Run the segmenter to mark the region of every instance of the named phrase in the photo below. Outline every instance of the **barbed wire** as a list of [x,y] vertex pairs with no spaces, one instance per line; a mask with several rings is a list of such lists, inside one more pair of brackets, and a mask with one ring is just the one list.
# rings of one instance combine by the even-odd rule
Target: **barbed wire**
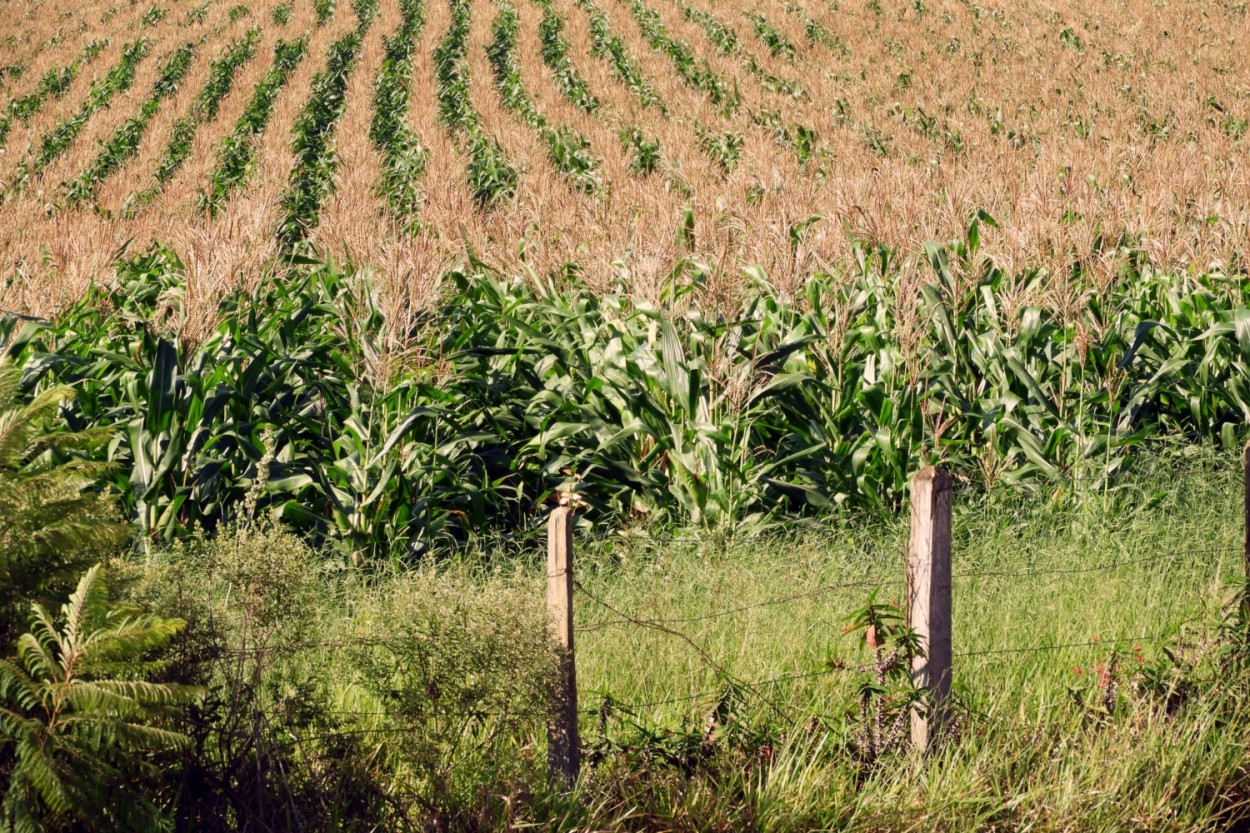
[[[627,624],[633,624],[645,627],[687,624],[717,619],[748,611],[786,604],[846,589],[896,587],[906,583],[903,579],[884,579],[866,580],[827,585],[766,600],[737,606],[709,613],[680,617],[648,618],[634,617],[617,612],[619,618],[585,624],[576,628],[580,632],[587,633]],[[1205,548],[1167,552],[1136,559],[1119,560],[1086,567],[1021,570],[1017,571],[989,570],[964,572],[953,575],[952,580],[979,578],[1030,578],[1052,575],[1075,575],[1109,571],[1123,567],[1147,564],[1198,554],[1230,555],[1235,551]],[[603,606],[608,606],[588,593],[579,582],[576,587]],[[1195,565],[1184,569],[1196,569],[1207,565]]]

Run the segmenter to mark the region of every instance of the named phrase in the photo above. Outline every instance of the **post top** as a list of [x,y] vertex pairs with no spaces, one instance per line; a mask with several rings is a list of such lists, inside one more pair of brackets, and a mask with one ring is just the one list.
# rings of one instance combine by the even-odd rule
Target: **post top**
[[950,474],[942,467],[928,466],[916,473],[913,479],[913,486],[931,483],[934,489],[939,491],[951,489],[952,480]]

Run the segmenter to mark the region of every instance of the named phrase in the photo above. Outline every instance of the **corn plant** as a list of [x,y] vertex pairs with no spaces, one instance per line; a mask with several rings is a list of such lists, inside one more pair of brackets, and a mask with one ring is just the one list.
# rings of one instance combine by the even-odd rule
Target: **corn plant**
[[492,67],[497,87],[505,106],[517,113],[528,125],[537,131],[547,147],[549,158],[555,167],[564,174],[575,188],[590,193],[596,191],[601,184],[596,174],[599,161],[591,152],[588,140],[567,126],[553,128],[543,114],[536,108],[524,87],[516,57],[518,22],[516,10],[509,2],[499,2],[499,11],[492,28],[494,37],[487,50],[488,59]]
[[712,14],[683,3],[681,9],[684,18],[701,26],[707,37],[721,55],[737,55],[740,50],[740,42],[736,31]]
[[313,6],[317,27],[323,26],[331,20],[334,14],[336,5],[335,0],[313,0]]
[[737,167],[744,138],[742,134],[730,132],[722,134],[706,132],[701,129],[696,129],[697,139],[700,149],[719,166],[724,173],[729,174]]
[[126,216],[132,217],[145,205],[158,196],[182,167],[191,153],[193,140],[200,124],[212,123],[218,115],[221,102],[232,91],[237,73],[255,55],[255,47],[260,34],[258,29],[251,29],[241,38],[229,45],[220,57],[213,61],[209,71],[209,78],[197,95],[188,113],[174,122],[169,141],[153,175],[154,182],[149,188],[132,196],[124,210]]
[[383,158],[383,171],[377,188],[392,215],[401,221],[408,232],[413,234],[419,227],[417,213],[421,200],[419,182],[424,171],[428,154],[407,122],[411,89],[412,58],[416,39],[424,23],[423,0],[401,0],[402,23],[386,44],[383,63],[374,86],[374,114],[370,130],[370,139]]
[[292,8],[290,3],[283,3],[274,7],[271,16],[272,21],[277,25],[284,26],[288,24],[291,18]]
[[671,35],[664,25],[658,12],[640,0],[629,0],[630,9],[644,37],[653,50],[667,54],[683,82],[690,87],[703,91],[712,103],[726,114],[734,114],[740,105],[740,94],[736,87],[727,85],[705,60],[696,59],[689,45],[682,40]]
[[[73,426],[112,426],[121,433],[107,451],[125,507],[152,537],[173,537],[194,524],[210,527],[234,517],[259,473],[267,425],[275,432],[262,505],[312,532],[360,554],[417,556],[489,529],[526,530],[551,494],[573,488],[603,522],[690,524],[715,533],[767,525],[779,517],[854,509],[891,512],[906,497],[909,477],[920,465],[938,460],[972,484],[1006,483],[1059,496],[1111,489],[1137,447],[1157,436],[1204,438],[1238,450],[1250,417],[1250,284],[1245,276],[1166,274],[1130,257],[1124,277],[1063,314],[1005,302],[1028,294],[1044,275],[1009,275],[978,256],[980,229],[993,219],[978,214],[961,240],[927,247],[930,281],[917,296],[901,294],[894,252],[860,247],[846,273],[809,275],[789,297],[774,290],[761,270],[751,269],[741,306],[727,316],[707,313],[698,302],[704,278],[695,262],[683,262],[658,306],[570,285],[503,278],[475,260],[448,274],[437,326],[412,331],[414,352],[441,360],[384,376],[373,372],[386,324],[366,278],[323,267],[280,274],[255,293],[226,298],[218,331],[190,346],[177,340],[178,305],[185,278],[174,254],[160,249],[126,262],[108,289],[98,287],[59,321],[41,328],[0,321],[2,349],[21,357],[29,386],[72,384],[78,393],[66,414]],[[154,333],[147,323],[171,308],[174,335]]]
[[497,141],[487,135],[469,98],[468,66],[465,60],[470,23],[468,0],[450,0],[452,22],[435,51],[434,60],[437,80],[440,117],[468,153],[468,183],[479,208],[485,209],[514,196],[519,173],[509,162]]
[[332,190],[338,162],[333,144],[334,130],[346,104],[345,91],[358,56],[363,38],[377,13],[377,0],[357,0],[355,6],[358,22],[357,28],[331,46],[325,70],[314,78],[309,101],[294,124],[292,131],[292,147],[297,161],[291,172],[288,187],[282,198],[282,214],[276,234],[281,250],[289,253],[306,244],[309,236],[317,224],[321,205]]
[[639,127],[622,128],[619,136],[623,145],[630,156],[630,167],[631,173],[644,176],[654,172],[658,166],[660,155],[660,141],[648,142]]
[[168,12],[164,8],[154,5],[147,10],[142,16],[140,20],[140,24],[145,27],[152,27],[163,20]]
[[230,195],[246,178],[251,167],[256,142],[267,126],[277,97],[306,54],[308,42],[307,35],[292,41],[281,41],[276,45],[273,65],[257,85],[249,102],[230,134],[222,143],[216,168],[210,176],[208,184],[196,198],[200,209],[214,216],[223,208]]
[[599,107],[599,101],[590,90],[588,83],[574,67],[568,57],[568,45],[563,36],[565,21],[555,10],[551,0],[537,0],[544,11],[539,30],[542,59],[555,76],[557,84],[567,99],[576,106],[588,113],[595,113]]
[[78,76],[82,68],[92,62],[109,43],[108,39],[98,39],[89,43],[78,58],[63,67],[50,69],[41,77],[35,90],[24,96],[12,99],[0,115],[0,148],[4,147],[14,120],[27,124],[32,117],[39,112],[48,101],[59,99],[64,96],[70,85]]
[[[787,61],[792,61],[797,53],[797,47],[784,34],[765,17],[757,12],[749,12],[745,15],[753,23],[755,31],[758,37],[767,47],[774,57],[779,57]],[[809,28],[808,32],[818,32],[821,30]]]
[[93,162],[77,177],[62,184],[67,204],[71,206],[93,198],[101,184],[137,153],[146,127],[159,110],[164,101],[176,93],[191,64],[195,54],[195,44],[188,42],[179,47],[165,62],[149,96],[140,106],[139,111],[115,130]]
[[643,107],[655,109],[666,115],[666,107],[650,83],[646,80],[636,59],[631,57],[623,41],[613,33],[607,15],[590,0],[574,0],[588,14],[592,44],[592,54],[609,61],[614,75],[624,84]]
[[133,85],[138,64],[150,53],[150,42],[146,39],[140,39],[125,46],[118,64],[103,77],[95,82],[89,91],[87,99],[73,116],[59,124],[40,139],[38,150],[31,165],[24,163],[17,179],[19,186],[30,174],[39,172],[65,152],[76,139],[93,115],[108,105],[116,95],[126,92]]

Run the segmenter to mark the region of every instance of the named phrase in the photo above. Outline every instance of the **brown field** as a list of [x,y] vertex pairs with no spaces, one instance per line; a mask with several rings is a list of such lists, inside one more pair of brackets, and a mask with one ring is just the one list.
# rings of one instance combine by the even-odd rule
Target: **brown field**
[[[579,192],[552,164],[540,135],[503,104],[486,55],[498,6],[490,0],[472,0],[469,55],[471,104],[520,175],[515,197],[487,211],[476,206],[468,186],[465,148],[440,121],[433,53],[452,20],[446,0],[428,0],[413,62],[410,126],[428,153],[418,231],[404,232],[377,194],[382,158],[368,136],[386,40],[401,21],[396,0],[384,0],[349,77],[344,111],[332,134],[339,162],[334,192],[323,204],[312,242],[324,256],[374,267],[392,310],[419,308],[435,297],[436,276],[470,246],[489,263],[543,275],[574,261],[592,287],[623,281],[632,293],[653,298],[683,257],[704,265],[718,297],[733,297],[745,265],[758,265],[783,289],[811,271],[844,266],[855,240],[898,249],[913,260],[924,240],[959,237],[976,208],[987,210],[1000,224],[984,233],[983,252],[1011,270],[1039,268],[1063,277],[1077,265],[1097,281],[1114,275],[1124,239],[1160,265],[1241,270],[1250,228],[1250,175],[1245,162],[1250,104],[1249,17],[1244,3],[1127,1],[1087,10],[1086,4],[956,0],[788,0],[647,0],[669,31],[741,99],[730,113],[681,80],[669,56],[650,47],[627,0],[595,0],[666,107],[645,109],[591,48],[590,17],[574,0],[555,0],[572,63],[602,104],[592,115],[567,101],[541,56],[540,7],[532,0],[514,0],[520,17],[518,56],[526,91],[550,126],[571,128],[590,142],[600,188]],[[232,0],[210,1],[201,22],[188,21],[197,0],[171,0],[155,25],[142,22],[151,6],[58,0],[0,0],[0,65],[21,63],[26,71],[0,85],[0,107],[34,89],[44,71],[70,63],[93,37],[111,41],[61,98],[50,100],[27,124],[17,121],[0,156],[0,309],[55,314],[93,282],[110,280],[115,255],[159,241],[170,244],[187,262],[192,313],[208,322],[217,297],[235,287],[253,285],[277,253],[274,233],[293,163],[292,129],[334,42],[357,25],[349,0],[339,0],[333,20],[317,28],[310,0],[295,0],[289,24],[272,21],[276,0],[254,0],[231,22]],[[275,43],[308,32],[309,52],[280,94],[257,149],[254,170],[216,219],[199,212],[195,200],[217,163],[219,148],[273,60]],[[129,197],[148,186],[176,119],[188,112],[214,57],[252,25],[262,29],[255,56],[242,67],[217,119],[199,126],[189,161],[154,202],[132,219],[121,216]],[[95,204],[65,207],[62,185],[90,166],[102,143],[147,100],[163,58],[185,41],[203,39],[180,91],[162,103],[133,157],[98,187]],[[143,34],[153,43],[131,89],[91,117],[68,151],[23,186],[13,176],[45,134],[79,109],[92,82],[115,66],[124,44]],[[660,142],[661,162],[652,175],[633,174],[617,133],[629,126]],[[805,163],[761,120],[814,131],[816,147]],[[737,165],[727,172],[700,144],[699,135],[742,137]],[[711,14],[737,34],[737,53],[724,55],[687,8]],[[760,13],[797,48],[792,58],[771,54],[748,14]],[[677,240],[688,205],[696,223],[693,245]],[[798,87],[797,96],[768,88],[759,72]],[[821,217],[797,238],[791,229],[815,215]]]

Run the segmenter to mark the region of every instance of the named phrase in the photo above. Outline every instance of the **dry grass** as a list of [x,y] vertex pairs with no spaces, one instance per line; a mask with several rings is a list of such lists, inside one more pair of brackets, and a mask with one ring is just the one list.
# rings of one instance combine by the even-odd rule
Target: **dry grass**
[[[521,176],[515,200],[484,213],[476,208],[466,183],[466,159],[439,121],[432,53],[450,22],[445,1],[429,0],[414,60],[411,126],[429,153],[419,231],[408,235],[387,217],[376,191],[381,162],[367,135],[383,44],[400,19],[390,2],[366,38],[337,135],[340,186],[324,209],[315,242],[335,259],[371,264],[397,321],[430,302],[438,273],[468,245],[492,263],[544,274],[576,261],[592,286],[625,279],[641,297],[656,297],[684,252],[674,240],[688,201],[696,218],[693,257],[706,265],[720,297],[733,297],[743,265],[759,264],[784,288],[811,271],[845,263],[853,240],[865,240],[915,254],[921,241],[958,236],[972,211],[984,207],[1002,224],[984,235],[984,252],[1013,269],[1044,268],[1064,276],[1073,265],[1111,280],[1120,238],[1132,239],[1159,264],[1240,269],[1250,224],[1250,180],[1243,161],[1250,108],[1250,62],[1235,40],[1247,20],[1244,6],[1225,2],[1159,3],[1134,0],[1088,12],[1074,0],[1054,4],[894,0],[792,0],[784,5],[747,0],[688,0],[685,5],[714,15],[738,33],[738,54],[722,54],[676,0],[648,0],[668,29],[741,96],[742,106],[728,114],[680,80],[669,57],[650,48],[625,0],[598,3],[667,106],[667,114],[641,107],[603,59],[590,54],[589,16],[571,0],[557,0],[573,62],[604,106],[590,116],[565,100],[540,57],[537,5],[521,0],[519,55],[526,90],[553,126],[568,126],[590,140],[603,186],[594,194],[578,193],[552,165],[539,135],[503,106],[484,55],[496,7],[486,0],[473,3],[469,55],[472,103]],[[114,64],[123,42],[145,33],[155,44],[132,89],[94,117],[70,150],[22,194],[9,194],[0,208],[0,306],[42,314],[54,313],[92,281],[108,280],[116,251],[168,240],[187,258],[205,325],[221,292],[251,284],[273,255],[277,205],[291,169],[290,130],[330,44],[355,23],[346,0],[328,26],[316,30],[309,3],[296,3],[292,21],[280,29],[269,19],[276,0],[251,3],[250,15],[229,23],[230,2],[211,3],[204,24],[184,26],[191,0],[169,3],[166,19],[151,27],[139,23],[146,6],[122,7],[101,26],[81,26],[110,14],[102,3],[11,3],[13,33],[0,29],[0,62],[24,60],[27,74],[5,83],[4,97],[16,97],[32,89],[41,71],[68,63],[90,38],[108,34],[113,42],[61,99],[52,101],[27,125],[15,124],[0,166],[5,181],[39,135],[77,110],[92,80]],[[215,163],[217,148],[272,59],[274,41],[305,31],[313,33],[309,55],[281,94],[250,181],[214,221],[197,213],[194,198]],[[147,186],[174,119],[186,112],[212,57],[232,38],[258,23],[266,33],[215,122],[199,130],[192,159],[159,199],[131,221],[114,216],[129,195]],[[201,33],[207,36],[184,88],[154,118],[137,157],[100,187],[98,207],[60,210],[54,186],[84,170],[105,138],[146,98],[163,53]],[[661,143],[661,168],[651,176],[632,175],[617,132],[635,126]],[[817,133],[816,153],[806,164],[754,118],[764,112]],[[699,134],[742,134],[739,164],[727,173],[698,144]],[[760,12],[798,48],[792,60],[773,55],[756,33],[749,12]],[[799,98],[768,89],[750,69],[752,64],[803,89]],[[790,227],[820,214],[796,248]],[[808,20],[828,32],[828,44],[806,37]],[[1051,303],[1064,303],[1065,284],[1057,279]]]

